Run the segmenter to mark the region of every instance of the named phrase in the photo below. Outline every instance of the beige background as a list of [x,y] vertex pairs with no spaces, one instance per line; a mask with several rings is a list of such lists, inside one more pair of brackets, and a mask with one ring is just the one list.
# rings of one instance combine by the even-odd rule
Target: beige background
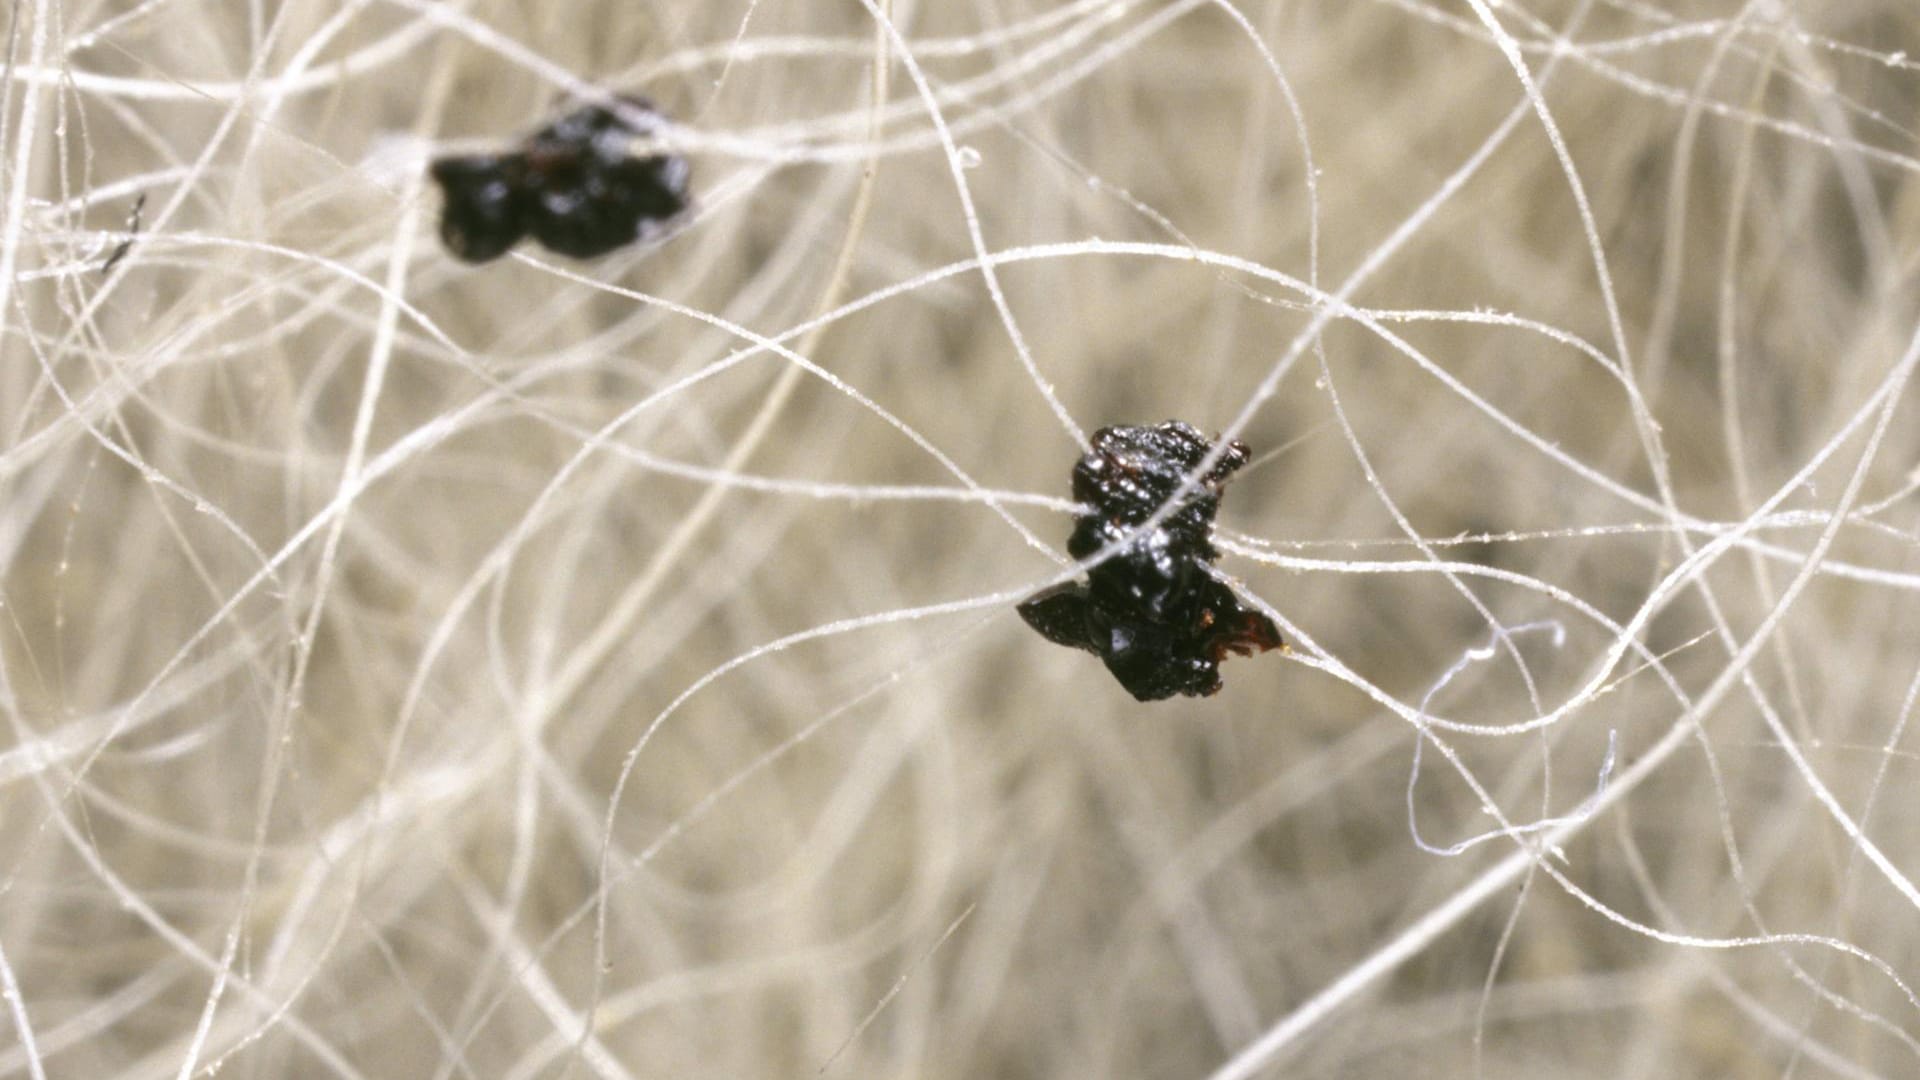
[[[75,1077],[1076,1077],[1387,1076],[1721,1077],[1912,1076],[1920,1046],[1914,689],[1920,668],[1914,262],[1920,227],[1920,15],[1903,3],[1322,1],[908,4],[890,9],[915,71],[856,3],[42,1],[18,6],[6,87],[0,493],[0,1075]],[[1076,429],[1171,418],[1239,434],[1259,458],[1227,492],[1222,567],[1284,620],[1294,653],[1231,661],[1217,697],[1138,705],[1088,656],[1045,644],[1012,604],[1061,574]],[[439,249],[428,154],[504,144],[595,88],[652,96],[692,161],[699,206],[669,240],[584,264],[536,249],[475,269]],[[1420,836],[1437,845],[1552,818],[1563,825],[1435,855],[1409,829],[1407,782],[1421,716],[1497,732],[1435,731],[1414,797]]]

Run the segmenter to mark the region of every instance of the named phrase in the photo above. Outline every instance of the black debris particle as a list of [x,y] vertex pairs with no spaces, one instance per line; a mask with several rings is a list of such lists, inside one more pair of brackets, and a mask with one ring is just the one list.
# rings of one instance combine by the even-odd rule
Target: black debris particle
[[591,259],[647,237],[688,206],[689,165],[676,153],[635,158],[628,153],[633,139],[656,133],[664,123],[651,104],[640,98],[621,98],[622,109],[592,104],[581,106],[529,136],[516,151],[497,155],[443,156],[432,163],[429,173],[445,194],[440,235],[451,254],[476,264],[497,258],[529,235],[552,252],[578,259]]
[[440,230],[443,242],[451,253],[466,262],[480,263],[499,257],[520,241],[526,231],[514,174],[508,165],[518,157],[513,155],[501,158],[477,156],[443,158],[433,162],[431,176],[442,186],[445,202]]
[[126,230],[127,238],[118,243],[111,251],[99,269],[100,275],[108,275],[130,252],[142,226],[142,213],[147,200],[147,193],[141,192],[133,202],[127,221]]
[[[1244,608],[1232,591],[1206,571],[1219,555],[1209,540],[1223,485],[1251,456],[1238,440],[1228,443],[1211,469],[1202,476],[1158,526],[1138,536],[1089,571],[1086,583],[1065,583],[1031,597],[1017,608],[1026,622],[1048,640],[1099,655],[1115,678],[1139,701],[1159,700],[1179,694],[1205,697],[1220,690],[1219,664],[1230,654],[1251,656],[1283,645],[1278,629],[1264,614]],[[1173,496],[1184,478],[1200,465],[1214,444],[1187,423],[1172,420],[1155,426],[1118,426],[1099,429],[1073,471],[1073,496],[1094,509],[1078,518],[1067,545],[1072,557],[1083,560],[1142,525]]]

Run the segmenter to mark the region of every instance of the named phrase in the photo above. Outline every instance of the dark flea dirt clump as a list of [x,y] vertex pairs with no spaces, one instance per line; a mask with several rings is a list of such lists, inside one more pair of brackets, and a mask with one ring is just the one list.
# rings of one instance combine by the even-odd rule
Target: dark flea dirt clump
[[[1209,540],[1222,489],[1229,476],[1249,461],[1248,447],[1233,440],[1158,526],[1139,534],[1089,571],[1087,582],[1059,585],[1022,602],[1018,610],[1027,623],[1049,640],[1099,655],[1115,678],[1139,701],[1210,695],[1221,689],[1219,665],[1229,654],[1254,655],[1283,645],[1278,629],[1264,614],[1243,608],[1232,591],[1206,571],[1219,555]],[[1136,530],[1176,493],[1183,479],[1199,465],[1214,445],[1189,424],[1172,420],[1159,425],[1106,427],[1094,433],[1091,448],[1073,470],[1073,497],[1094,509],[1078,518],[1067,548],[1075,559],[1085,559]]]
[[636,158],[627,153],[632,141],[659,128],[659,114],[643,99],[623,98],[621,110],[599,105],[583,105],[529,136],[516,151],[497,155],[448,156],[433,161],[429,172],[446,197],[439,234],[451,254],[474,264],[500,257],[527,235],[558,254],[581,259],[597,257],[645,237],[687,207],[689,167],[684,157],[670,154]]

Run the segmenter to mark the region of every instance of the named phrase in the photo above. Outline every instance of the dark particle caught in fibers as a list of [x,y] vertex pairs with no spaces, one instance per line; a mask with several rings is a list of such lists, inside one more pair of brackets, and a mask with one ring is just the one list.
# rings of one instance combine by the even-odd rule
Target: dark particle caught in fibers
[[[1209,541],[1225,480],[1249,461],[1249,449],[1237,441],[1229,443],[1211,469],[1202,475],[1158,525],[1137,536],[1089,570],[1087,581],[1062,584],[1029,598],[1017,609],[1028,624],[1050,641],[1099,655],[1115,678],[1139,701],[1212,694],[1221,688],[1218,666],[1229,655],[1254,655],[1283,645],[1278,629],[1264,614],[1244,608],[1232,591],[1206,571],[1219,554]],[[1077,519],[1067,549],[1076,560],[1088,558],[1146,523],[1214,447],[1192,426],[1173,420],[1159,425],[1108,427],[1093,433],[1091,450],[1074,466],[1073,496],[1093,509]]]

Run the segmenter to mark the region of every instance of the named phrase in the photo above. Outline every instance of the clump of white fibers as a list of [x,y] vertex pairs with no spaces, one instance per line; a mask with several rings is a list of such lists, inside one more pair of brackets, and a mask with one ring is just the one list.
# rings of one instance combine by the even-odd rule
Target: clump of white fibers
[[[0,1077],[600,1077],[1908,1076],[1920,1071],[1920,468],[1920,136],[1920,12],[1899,0],[1824,4],[1694,0],[1065,0],[1001,3],[35,0],[10,11],[0,156]],[[1049,645],[1013,606],[1068,577],[1069,471],[1094,428],[1171,419],[1253,448],[1221,505],[1219,570],[1292,648],[1226,664],[1217,697],[1138,704],[1087,655]],[[694,206],[667,234],[587,263],[528,246],[476,268],[442,250],[428,159],[507,146],[579,98],[644,94],[674,121],[658,142],[692,161]]]

